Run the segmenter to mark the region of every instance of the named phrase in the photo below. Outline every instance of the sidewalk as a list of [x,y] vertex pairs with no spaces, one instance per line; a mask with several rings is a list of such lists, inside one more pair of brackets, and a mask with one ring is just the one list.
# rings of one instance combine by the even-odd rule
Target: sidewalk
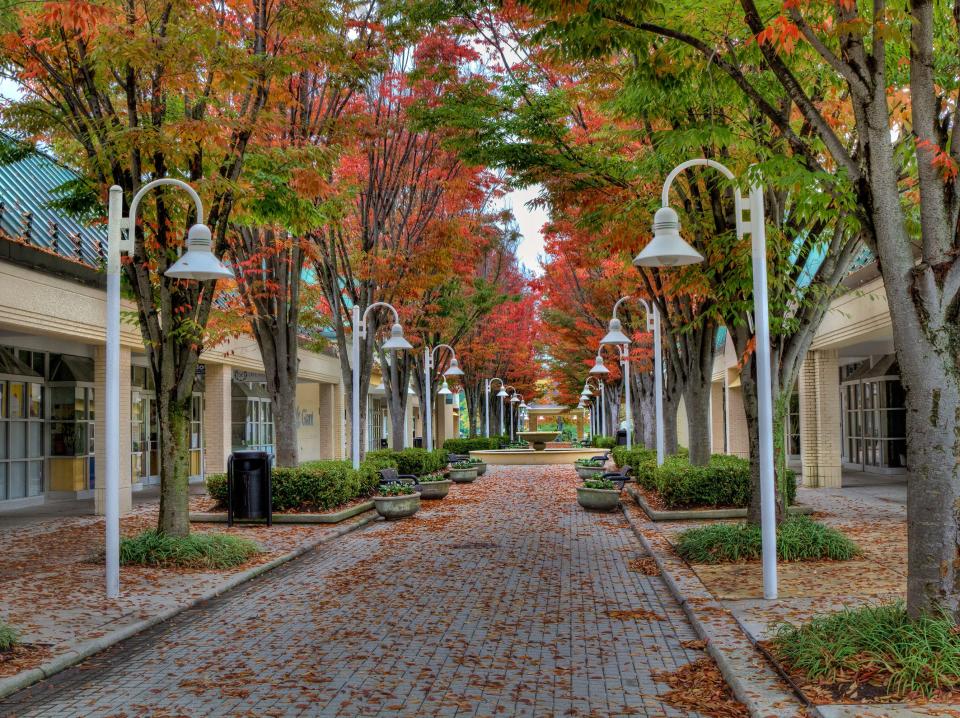
[[[194,531],[216,531],[242,535],[258,542],[265,552],[240,567],[222,571],[184,570],[137,567],[121,568],[121,597],[113,601],[104,597],[104,564],[97,558],[103,547],[104,525],[102,516],[35,516],[32,520],[15,525],[0,524],[0,617],[18,631],[24,646],[12,660],[0,662],[0,697],[43,676],[36,668],[51,670],[51,666],[72,662],[195,604],[329,539],[361,526],[377,517],[372,511],[339,524],[300,526],[288,525],[227,527],[223,525],[193,524]],[[138,505],[121,522],[121,535],[132,535],[156,525],[158,503],[154,501]],[[191,497],[191,510],[207,509],[211,501],[203,495]]]
[[[778,566],[779,598],[771,602],[763,600],[760,562],[714,565],[694,564],[689,566],[712,596],[735,617],[753,642],[769,638],[775,626],[782,622],[802,622],[815,615],[869,603],[885,603],[905,598],[907,565],[905,486],[902,482],[861,480],[856,476],[844,489],[799,489],[797,501],[815,508],[814,518],[841,530],[858,543],[863,552],[862,559],[842,562],[781,562]],[[960,715],[960,706],[940,706],[932,704],[869,704],[817,704],[818,714],[832,718],[899,718]],[[683,521],[645,524],[648,529],[657,532],[663,541],[673,544],[680,532],[706,522]],[[662,542],[660,551],[675,556],[669,546]],[[643,513],[631,503],[630,510]]]

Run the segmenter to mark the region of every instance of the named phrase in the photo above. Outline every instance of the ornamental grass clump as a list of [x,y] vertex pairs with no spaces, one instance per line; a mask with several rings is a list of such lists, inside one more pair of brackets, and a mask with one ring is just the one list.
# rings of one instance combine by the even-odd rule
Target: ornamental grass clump
[[241,565],[262,551],[257,544],[247,539],[223,533],[193,533],[185,537],[175,537],[148,530],[136,536],[122,539],[120,545],[120,561],[122,565],[133,565],[201,569],[225,569]]
[[10,651],[11,650],[18,645],[19,641],[18,633],[11,626],[0,620],[0,652]]
[[[715,524],[687,530],[679,535],[676,545],[677,552],[688,562],[711,564],[758,560],[762,552],[761,530],[759,525],[742,523],[738,524]],[[860,549],[855,543],[835,528],[817,522],[806,516],[794,516],[787,519],[777,528],[777,558],[782,561],[848,560],[860,555]]]
[[845,685],[859,680],[883,687],[891,697],[900,698],[910,695],[931,696],[939,691],[954,691],[960,689],[960,631],[951,618],[945,615],[923,616],[917,619],[910,619],[902,602],[886,605],[856,607],[817,617],[802,625],[785,623],[778,626],[770,644],[771,652],[793,672],[800,673],[812,681],[851,690]]

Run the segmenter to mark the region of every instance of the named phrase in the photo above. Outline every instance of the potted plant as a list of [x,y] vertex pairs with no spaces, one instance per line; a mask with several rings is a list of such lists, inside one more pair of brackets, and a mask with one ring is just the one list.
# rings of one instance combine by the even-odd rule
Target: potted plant
[[577,459],[575,463],[575,468],[578,475],[581,479],[590,479],[596,477],[605,471],[605,462],[599,459],[593,459],[588,458],[584,459]]
[[620,492],[615,486],[613,482],[607,479],[586,479],[583,486],[577,487],[577,500],[580,506],[586,509],[602,511],[608,511],[618,508],[620,500]]
[[436,472],[419,478],[420,488],[420,497],[423,499],[441,499],[447,496],[449,491],[450,485],[454,482],[445,478],[442,473]]
[[381,484],[378,489],[378,493],[372,497],[378,513],[386,519],[397,519],[412,516],[420,509],[420,495],[412,484],[393,483],[389,484]]
[[468,461],[461,461],[451,464],[449,473],[450,479],[457,483],[471,483],[478,477],[478,470],[475,464]]
[[487,469],[487,464],[480,459],[471,457],[466,461],[477,468],[477,477],[484,475]]

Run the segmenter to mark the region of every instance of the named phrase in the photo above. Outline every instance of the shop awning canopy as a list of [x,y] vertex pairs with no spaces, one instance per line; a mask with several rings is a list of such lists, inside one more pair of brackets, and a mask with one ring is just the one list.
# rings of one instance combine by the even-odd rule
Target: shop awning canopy
[[43,381],[43,376],[17,357],[13,352],[4,347],[0,347],[0,375],[4,375],[19,378],[30,380],[38,380]]

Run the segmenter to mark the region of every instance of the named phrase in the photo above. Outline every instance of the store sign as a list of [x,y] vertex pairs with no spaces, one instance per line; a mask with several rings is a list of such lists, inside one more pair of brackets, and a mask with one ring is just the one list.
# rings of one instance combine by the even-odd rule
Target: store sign
[[244,370],[234,369],[232,375],[234,380],[240,382],[266,382],[266,378],[264,373]]

